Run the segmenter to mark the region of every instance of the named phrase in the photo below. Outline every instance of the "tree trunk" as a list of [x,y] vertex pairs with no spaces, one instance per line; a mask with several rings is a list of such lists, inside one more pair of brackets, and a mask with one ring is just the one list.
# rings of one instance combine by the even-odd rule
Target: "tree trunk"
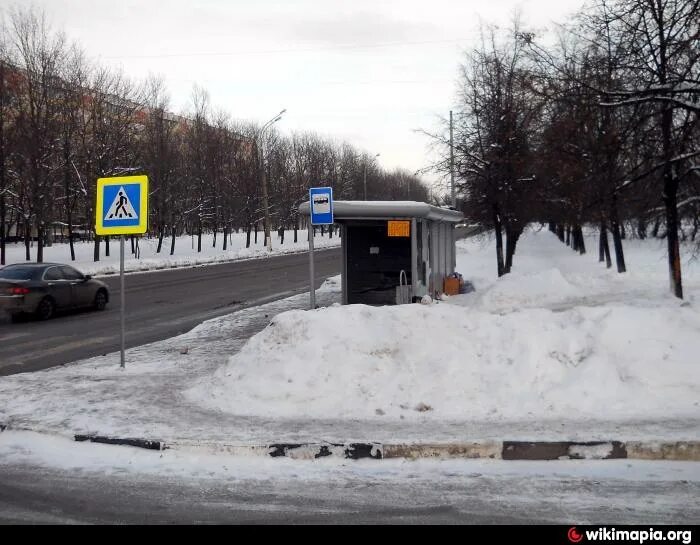
[[31,260],[30,252],[31,234],[31,230],[28,219],[27,221],[26,219],[24,224],[25,228],[24,239],[25,243],[25,252],[26,262]]
[[216,246],[217,234],[217,230],[215,225],[213,232],[213,243],[212,247],[215,248]]
[[251,243],[251,233],[252,227],[250,223],[248,223],[246,233],[246,248],[249,248]]
[[105,236],[104,238],[105,242],[105,256],[108,257],[110,256],[110,238],[109,236]]
[[670,289],[675,296],[682,299],[683,297],[680,253],[678,235],[679,223],[678,219],[677,200],[678,180],[674,174],[671,162],[672,152],[671,139],[673,116],[673,111],[672,107],[667,107],[662,113],[662,136],[663,152],[665,161],[663,170],[664,188],[663,198],[666,211],[667,251],[668,256]]
[[161,225],[159,229],[158,236],[157,255],[161,252],[162,248],[162,244],[164,236],[164,227]]
[[130,236],[131,254],[134,255],[135,253],[135,248],[134,239],[134,235],[132,235]]
[[626,272],[626,268],[620,230],[620,226],[618,221],[617,208],[616,204],[617,200],[616,195],[613,195],[610,214],[612,235],[613,235],[613,240],[616,257],[616,261],[618,273],[622,273]]
[[298,221],[298,217],[296,217],[295,220],[293,229],[294,231],[294,243],[297,243],[298,241],[298,226],[299,228]]
[[558,224],[557,227],[557,235],[561,242],[564,243],[565,241],[565,232],[564,227],[562,224]]
[[498,277],[504,276],[505,272],[503,253],[502,227],[499,215],[495,205],[493,208],[493,217],[496,239],[497,268]]
[[576,250],[582,255],[586,253],[585,242],[583,235],[581,226],[577,224],[574,228],[574,235],[576,239]]
[[637,231],[638,237],[642,240],[646,239],[646,233],[647,227],[646,220],[641,218],[638,221]]
[[37,225],[37,263],[42,263],[43,261],[44,235],[44,229],[42,225]]
[[70,253],[71,257],[71,261],[75,261],[75,253],[73,237],[73,232],[72,215],[69,209],[68,218],[68,233]]
[[512,267],[513,257],[515,253],[517,242],[522,231],[517,229],[510,229],[506,228],[506,257],[505,261],[504,274],[510,273]]
[[227,250],[228,234],[228,229],[229,228],[225,227],[223,229],[223,250],[225,251]]
[[568,224],[566,227],[566,240],[565,242],[567,246],[571,246],[571,228]]
[[280,244],[284,244],[284,240],[285,232],[284,226],[279,229],[280,240]]
[[258,224],[259,223],[255,222],[254,227],[254,242],[257,246],[258,242]]
[[666,212],[667,250],[668,254],[669,276],[671,292],[677,297],[683,299],[681,268],[678,229],[679,224],[678,220],[677,201],[676,191],[677,189],[677,182],[674,186],[665,183],[664,200]]
[[202,225],[201,221],[198,222],[197,231],[197,252],[201,254],[202,242]]
[[609,246],[608,241],[607,228],[604,222],[602,225],[603,235],[603,247],[606,264],[606,268],[611,268],[612,263],[611,262],[611,258]]
[[170,256],[174,255],[176,238],[176,228],[173,224],[171,235],[171,241]]
[[6,232],[5,228],[6,224],[6,208],[5,197],[3,193],[0,197],[0,265],[5,265],[6,261]]

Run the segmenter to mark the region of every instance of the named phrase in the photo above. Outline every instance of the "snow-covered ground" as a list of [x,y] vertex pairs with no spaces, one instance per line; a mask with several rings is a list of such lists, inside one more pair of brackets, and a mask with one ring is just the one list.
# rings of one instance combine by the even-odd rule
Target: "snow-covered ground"
[[[189,236],[176,237],[175,253],[170,255],[171,238],[164,238],[161,252],[157,253],[158,238],[139,238],[139,258],[131,253],[131,244],[128,239],[125,244],[125,272],[144,271],[168,268],[209,264],[241,259],[259,258],[286,253],[308,251],[307,230],[298,230],[297,243],[294,243],[293,231],[286,231],[284,243],[280,245],[280,238],[273,235],[272,252],[267,251],[264,245],[264,234],[258,232],[258,243],[254,244],[254,234],[251,234],[251,246],[246,248],[246,232],[230,233],[227,251],[223,251],[223,234],[219,233],[214,247],[212,234],[202,234],[202,252],[197,252],[197,238]],[[114,238],[110,242],[110,256],[105,256],[105,244],[101,243],[101,253],[99,262],[93,261],[94,242],[78,242],[74,243],[76,260],[71,262],[69,245],[61,243],[44,248],[44,262],[69,263],[85,274],[98,275],[119,273],[119,241]],[[22,243],[7,245],[6,264],[26,262],[25,248]],[[323,237],[318,229],[314,239],[314,248],[326,248],[340,245],[340,238],[334,235],[330,240],[327,233]],[[36,242],[29,251],[31,259],[36,260]]]
[[127,351],[127,369],[119,370],[117,353],[52,370],[0,378],[0,424],[56,433],[89,433],[163,439],[167,442],[247,444],[307,441],[359,441],[572,440],[697,440],[700,428],[700,373],[696,370],[700,348],[700,320],[697,304],[700,287],[700,272],[696,263],[684,263],[686,299],[680,302],[668,293],[663,242],[626,241],[628,274],[620,275],[598,263],[594,253],[578,256],[548,232],[530,231],[521,238],[512,275],[496,279],[493,242],[485,238],[459,241],[458,270],[475,285],[475,292],[428,305],[408,305],[396,307],[338,306],[339,285],[337,276],[318,293],[321,308],[307,312],[308,295],[302,295],[205,322],[185,335]]
[[489,240],[470,239],[459,242],[458,270],[477,287],[474,292],[427,305],[409,305],[390,307],[334,306],[313,311],[292,311],[279,315],[211,377],[205,377],[187,393],[191,399],[233,414],[316,418],[435,419],[496,420],[586,418],[700,418],[700,315],[696,303],[700,281],[695,263],[686,268],[686,302],[671,297],[666,289],[663,247],[656,242],[627,244],[629,273],[621,276],[599,264],[594,255],[578,256],[548,232],[528,232],[520,244],[513,274],[494,279],[494,252]]

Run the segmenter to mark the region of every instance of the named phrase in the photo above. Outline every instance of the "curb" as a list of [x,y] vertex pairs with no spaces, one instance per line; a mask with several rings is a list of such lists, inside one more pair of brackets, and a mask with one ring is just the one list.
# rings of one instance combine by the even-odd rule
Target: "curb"
[[[325,442],[313,443],[273,443],[262,445],[236,445],[221,443],[178,441],[167,442],[155,439],[113,437],[94,434],[73,434],[75,442],[89,442],[113,445],[121,445],[159,451],[168,450],[202,452],[240,456],[263,456],[310,460],[331,457],[354,460],[367,459],[379,460],[386,459],[497,459],[506,461],[525,460],[529,461],[568,460],[607,460],[622,459],[680,461],[700,461],[700,440],[680,441],[590,441],[586,442],[568,441],[499,441],[440,443],[390,443],[368,442],[338,443]],[[5,423],[0,423],[0,433],[7,431],[34,431],[27,428],[13,427]]]
[[700,461],[700,441],[676,441],[672,442],[654,441],[645,442],[599,441],[582,442],[562,441],[487,441],[483,442],[432,444],[428,443],[398,444],[371,442],[359,443],[283,443],[264,445],[236,445],[208,443],[174,442],[163,445],[164,449],[201,452],[203,450],[212,454],[227,454],[237,456],[264,456],[311,460],[330,456],[356,460],[365,458],[378,460],[387,459],[497,459],[506,461],[523,460],[611,460],[618,459]]

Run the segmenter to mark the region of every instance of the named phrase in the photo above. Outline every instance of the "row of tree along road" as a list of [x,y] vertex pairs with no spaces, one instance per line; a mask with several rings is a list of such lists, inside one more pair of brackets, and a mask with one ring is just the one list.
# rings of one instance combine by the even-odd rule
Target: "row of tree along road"
[[262,180],[267,181],[271,227],[282,232],[300,227],[296,206],[307,197],[310,185],[332,186],[337,199],[358,199],[367,198],[427,200],[429,192],[413,172],[381,170],[372,156],[349,145],[306,132],[284,137],[274,130],[262,131],[260,125],[234,120],[228,113],[212,108],[206,90],[194,87],[189,111],[181,115],[173,114],[166,87],[157,77],[141,83],[89,61],[77,44],[71,44],[63,34],[52,30],[40,12],[18,9],[4,14],[0,27],[0,262],[4,265],[7,240],[24,240],[28,261],[32,240],[37,240],[37,260],[43,261],[43,247],[57,235],[70,242],[70,257],[76,259],[72,241],[88,237],[94,241],[94,260],[100,259],[101,245],[106,252],[109,244],[94,234],[95,183],[98,178],[131,174],[147,174],[151,183],[149,235],[159,237],[159,253],[165,237],[170,237],[170,254],[174,253],[176,237],[184,233],[197,235],[200,250],[202,232],[222,233],[220,240],[225,250],[229,232],[241,230],[256,232],[264,216]]
[[[695,239],[700,223],[700,124],[700,0],[597,0],[587,5],[570,23],[561,26],[555,41],[525,29],[516,18],[509,32],[484,27],[480,46],[468,52],[460,70],[460,90],[454,130],[455,162],[458,191],[466,218],[496,230],[498,275],[510,272],[518,239],[528,222],[550,223],[550,229],[585,253],[582,224],[599,226],[601,259],[611,266],[608,238],[611,233],[618,272],[626,271],[622,241],[624,224],[633,235],[667,237],[670,288],[678,298],[683,296],[679,239]],[[448,172],[448,138],[434,135],[445,151],[444,160],[435,168]]]

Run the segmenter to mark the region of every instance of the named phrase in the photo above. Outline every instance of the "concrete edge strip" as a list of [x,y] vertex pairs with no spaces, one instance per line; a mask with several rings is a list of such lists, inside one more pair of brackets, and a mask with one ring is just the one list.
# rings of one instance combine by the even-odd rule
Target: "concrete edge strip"
[[232,455],[257,455],[298,459],[314,459],[331,456],[349,459],[390,459],[394,458],[411,459],[487,459],[518,460],[599,460],[624,459],[700,461],[700,441],[649,442],[593,441],[587,442],[565,441],[486,441],[486,442],[390,444],[372,442],[362,443],[281,443],[255,446],[223,444],[169,443],[167,447],[178,450],[206,450],[212,453],[226,453]]
[[[327,457],[338,457],[346,459],[423,459],[427,458],[448,459],[553,460],[596,460],[619,459],[693,461],[700,461],[700,440],[662,441],[592,441],[588,442],[566,441],[495,441],[448,443],[387,443],[369,442],[335,443],[328,442],[314,443],[273,443],[266,445],[234,445],[222,443],[172,442],[151,439],[111,437],[94,434],[74,434],[74,441],[129,446],[151,450],[209,451],[213,454],[223,453],[241,456],[256,456],[283,457],[295,459],[315,459]],[[0,422],[0,433],[7,431],[34,431],[28,428],[16,427]]]
[[149,440],[137,438],[118,438],[94,435],[84,435],[76,434],[73,439],[78,442],[83,442],[87,441],[96,443],[100,443],[114,445],[126,445],[151,450],[164,450],[166,447],[164,442],[157,440]]
[[267,445],[233,445],[221,443],[207,443],[173,442],[168,444],[166,448],[181,451],[194,451],[199,452],[203,450],[212,454],[225,454],[237,456],[267,456],[275,458],[281,457],[310,460],[328,457],[336,457],[355,460],[364,459],[383,459],[383,446],[379,443],[333,443],[329,442],[319,443],[274,443]]

